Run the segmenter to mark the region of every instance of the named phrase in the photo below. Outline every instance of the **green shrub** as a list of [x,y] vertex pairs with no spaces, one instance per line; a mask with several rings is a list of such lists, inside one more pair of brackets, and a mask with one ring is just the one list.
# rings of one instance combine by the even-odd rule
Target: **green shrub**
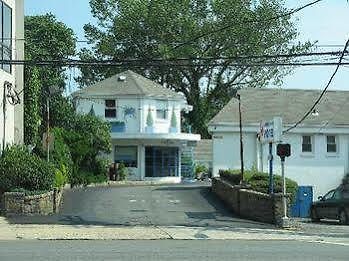
[[[251,187],[253,190],[264,193],[269,193],[269,175],[270,174],[257,172],[252,175],[248,181],[248,183]],[[291,202],[294,202],[298,188],[298,184],[294,181],[290,179],[286,178],[286,192],[291,194]],[[282,177],[278,175],[274,175],[274,193],[282,193]]]
[[55,128],[51,131],[54,133],[55,140],[54,141],[54,149],[52,152],[52,160],[54,164],[64,175],[66,177],[69,179],[71,177],[73,170],[73,162],[69,146],[65,143],[64,139],[65,131],[59,128]]
[[107,181],[107,176],[105,175],[95,175],[94,173],[84,170],[80,170],[77,174],[73,175],[71,184],[73,185],[71,186],[81,185],[86,186],[93,183],[102,183]]
[[[252,190],[264,193],[269,193],[269,174],[260,172],[254,169],[250,170],[244,170],[244,181],[249,185]],[[241,170],[220,170],[219,173],[220,177],[233,185],[236,185],[240,183],[240,176]],[[294,202],[298,188],[298,184],[294,181],[290,179],[286,178],[286,192],[291,194],[291,202]],[[282,177],[278,175],[274,175],[274,193],[282,193]]]
[[200,173],[208,173],[208,169],[205,165],[199,164],[195,166],[195,174],[198,175]]
[[128,175],[128,170],[123,163],[120,163],[117,171],[120,180],[126,180]]
[[4,191],[9,191],[15,188],[19,188],[31,191],[40,190],[51,190],[54,183],[55,170],[53,166],[35,155],[29,153],[26,147],[14,146],[5,149],[0,159],[0,189]]
[[102,175],[107,176],[108,172],[108,169],[110,165],[110,160],[108,159],[101,158],[97,158],[94,163],[94,166],[93,171],[95,175]]
[[62,187],[67,183],[68,179],[68,178],[65,173],[58,169],[57,168],[55,174],[54,187],[56,188],[60,188]]
[[240,184],[241,178],[240,171],[238,170],[233,170],[230,169],[226,170],[219,170],[219,172],[220,178],[234,185]]

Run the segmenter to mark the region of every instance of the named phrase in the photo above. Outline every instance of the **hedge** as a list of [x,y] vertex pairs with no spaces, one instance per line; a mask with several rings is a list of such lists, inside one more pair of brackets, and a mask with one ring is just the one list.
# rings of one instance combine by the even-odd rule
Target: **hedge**
[[30,154],[26,147],[19,146],[13,146],[7,148],[4,150],[0,159],[0,190],[6,191],[10,191],[14,189],[22,189],[30,191],[42,191],[51,190],[54,184],[55,172],[54,166],[41,159],[37,156],[33,154]]
[[[269,174],[256,171],[257,170],[246,170],[244,173],[244,180],[247,184],[252,190],[264,193],[269,193]],[[219,174],[221,178],[233,185],[241,184],[239,183],[241,178],[240,174],[240,170],[219,170]],[[286,191],[291,194],[291,201],[293,202],[296,196],[298,188],[298,184],[294,181],[286,177]],[[282,177],[279,175],[274,175],[274,193],[282,193]]]

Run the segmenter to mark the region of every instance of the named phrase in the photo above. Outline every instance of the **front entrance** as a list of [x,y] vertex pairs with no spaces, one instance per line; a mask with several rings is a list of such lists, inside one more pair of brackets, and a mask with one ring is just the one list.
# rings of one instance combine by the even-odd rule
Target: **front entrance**
[[179,177],[179,151],[178,147],[145,147],[145,177]]
[[310,211],[311,205],[313,201],[313,190],[312,186],[299,186],[295,202],[291,209],[291,213],[293,217],[298,217],[305,218],[310,216]]

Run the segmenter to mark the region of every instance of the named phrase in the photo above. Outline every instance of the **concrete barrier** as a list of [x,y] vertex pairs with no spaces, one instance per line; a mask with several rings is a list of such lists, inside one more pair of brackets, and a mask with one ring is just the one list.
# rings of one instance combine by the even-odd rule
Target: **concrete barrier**
[[247,189],[245,189],[240,186],[234,186],[225,181],[215,177],[212,181],[212,190],[227,206],[230,209],[236,214],[242,217],[257,221],[279,225],[281,222],[283,216],[283,212],[282,195],[278,194],[271,195]]
[[4,208],[6,215],[47,215],[58,212],[59,207],[63,193],[63,189],[55,189],[55,190],[40,194],[36,195],[25,195],[25,193],[19,192],[4,192]]

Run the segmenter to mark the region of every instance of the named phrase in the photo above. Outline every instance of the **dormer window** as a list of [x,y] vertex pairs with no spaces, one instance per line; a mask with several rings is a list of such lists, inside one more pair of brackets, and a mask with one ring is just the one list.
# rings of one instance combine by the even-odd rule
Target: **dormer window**
[[166,101],[158,100],[157,100],[156,117],[156,118],[160,120],[164,120],[168,119],[168,118],[167,102]]
[[157,109],[156,111],[157,119],[161,119],[166,120],[167,118],[167,110],[165,109]]
[[116,100],[105,100],[105,118],[116,118]]

